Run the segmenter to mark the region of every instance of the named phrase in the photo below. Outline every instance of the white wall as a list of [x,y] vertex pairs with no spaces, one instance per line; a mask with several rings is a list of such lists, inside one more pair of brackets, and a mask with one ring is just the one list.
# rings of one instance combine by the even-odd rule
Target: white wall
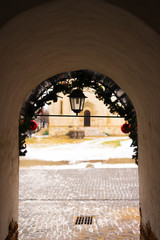
[[139,144],[140,201],[142,212],[142,220],[145,225],[149,219],[153,233],[160,239],[160,179],[159,175],[160,169],[160,154],[159,137],[160,133],[159,122],[160,115],[159,108],[160,97],[159,93],[160,85],[160,70],[159,66],[160,58],[160,37],[144,24],[129,14],[102,1],[90,0],[83,0],[79,1],[71,0],[59,0],[30,10],[21,14],[7,23],[0,31],[0,56],[1,60],[0,69],[0,74],[1,78],[0,85],[1,92],[0,97],[1,108],[0,141],[0,171],[1,181],[0,196],[1,202],[0,217],[0,239],[5,239],[11,219],[17,220],[18,174],[18,121],[20,109],[22,104],[29,92],[41,82],[49,77],[61,72],[85,69],[94,70],[109,76],[128,94],[136,109],[138,118]]

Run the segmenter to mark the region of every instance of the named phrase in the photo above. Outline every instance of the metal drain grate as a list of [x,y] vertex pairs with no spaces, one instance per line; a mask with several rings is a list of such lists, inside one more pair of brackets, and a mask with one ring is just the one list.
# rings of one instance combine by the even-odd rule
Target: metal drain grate
[[93,223],[93,216],[79,216],[76,218],[75,225],[88,224],[89,225]]

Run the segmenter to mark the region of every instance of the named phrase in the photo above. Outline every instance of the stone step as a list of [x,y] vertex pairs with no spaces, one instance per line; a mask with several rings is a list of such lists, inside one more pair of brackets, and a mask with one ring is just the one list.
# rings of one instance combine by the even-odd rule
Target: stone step
[[102,129],[95,127],[82,127],[79,129],[85,132],[85,136],[105,136],[105,135]]

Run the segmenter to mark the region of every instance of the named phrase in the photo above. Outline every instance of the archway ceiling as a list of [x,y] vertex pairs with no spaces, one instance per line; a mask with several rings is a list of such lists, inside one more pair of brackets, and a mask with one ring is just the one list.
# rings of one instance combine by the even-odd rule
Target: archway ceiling
[[[158,0],[118,0],[120,1],[114,0],[104,0],[107,2],[123,9],[136,16],[143,21],[148,25],[155,30],[160,34],[160,16],[159,12],[160,8],[160,1]],[[2,0],[0,4],[0,27],[4,24],[10,19],[16,15],[24,11],[34,7],[41,4],[51,1],[57,1],[55,0],[22,0],[24,1],[18,0],[13,0],[15,1],[9,0]]]

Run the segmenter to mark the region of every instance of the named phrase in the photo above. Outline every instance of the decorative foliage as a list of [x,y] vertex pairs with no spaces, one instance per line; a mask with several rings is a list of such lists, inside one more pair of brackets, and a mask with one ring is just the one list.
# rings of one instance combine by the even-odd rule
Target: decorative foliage
[[23,124],[20,123],[19,132],[19,136],[20,156],[24,156],[26,154],[26,150],[25,139],[27,135],[27,132],[30,128],[30,121],[36,118],[36,114],[38,114],[46,103],[50,105],[50,101],[57,102],[59,93],[63,93],[65,95],[70,94],[73,89],[78,88],[82,90],[87,87],[95,90],[95,94],[98,99],[104,102],[104,103],[109,109],[111,113],[116,113],[126,121],[127,121],[130,127],[129,129],[130,131],[129,136],[132,140],[131,146],[133,146],[135,154],[134,153],[133,157],[138,165],[138,153],[137,130],[137,123],[135,110],[131,102],[126,94],[119,87],[113,80],[108,77],[98,73],[92,71],[86,70],[81,70],[72,72],[60,74],[48,79],[40,84],[32,93],[29,97],[25,104],[23,108],[23,114],[21,114],[21,119],[23,119]]

